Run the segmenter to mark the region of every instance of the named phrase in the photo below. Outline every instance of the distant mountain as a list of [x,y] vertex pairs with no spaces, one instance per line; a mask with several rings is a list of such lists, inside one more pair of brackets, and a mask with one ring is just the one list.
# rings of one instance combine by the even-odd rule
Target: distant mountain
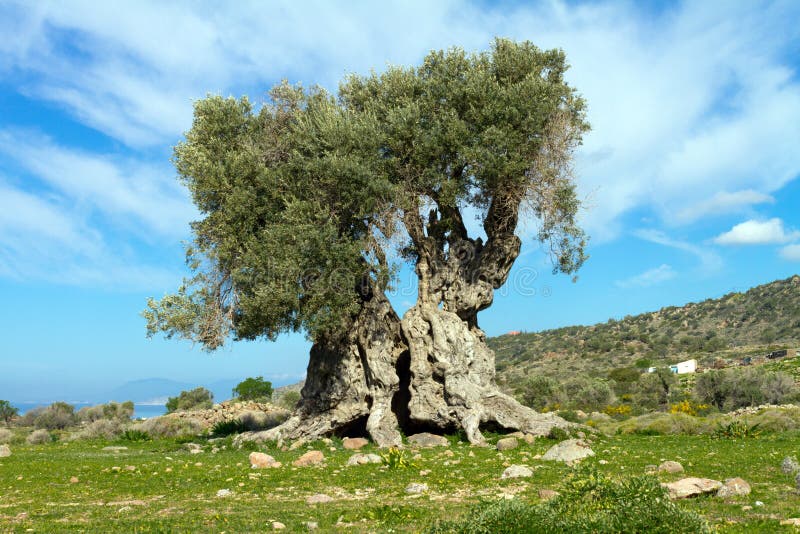
[[108,392],[108,400],[122,401],[131,400],[135,403],[145,404],[146,403],[161,404],[166,402],[168,396],[177,396],[181,391],[192,389],[199,386],[191,383],[161,378],[147,378],[128,382]]
[[796,276],[755,287],[745,292],[734,292],[721,297],[679,307],[667,307],[655,312],[642,314],[591,326],[573,326],[533,333],[513,333],[488,339],[489,346],[495,351],[498,383],[511,391],[515,390],[533,374],[543,374],[562,380],[577,374],[606,378],[613,370],[632,367],[641,369],[653,365],[665,365],[691,358],[697,359],[700,365],[712,365],[717,358],[733,362],[745,356],[761,354],[773,348],[796,348],[800,342],[800,276]]

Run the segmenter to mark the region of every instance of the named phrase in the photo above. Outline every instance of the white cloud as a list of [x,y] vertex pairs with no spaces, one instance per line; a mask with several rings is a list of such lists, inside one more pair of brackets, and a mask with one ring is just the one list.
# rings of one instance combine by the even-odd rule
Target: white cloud
[[677,272],[668,264],[663,264],[656,268],[650,269],[644,272],[626,279],[616,281],[615,284],[619,287],[627,289],[632,288],[639,288],[650,287],[672,279],[677,276]]
[[795,244],[791,245],[784,246],[780,251],[780,256],[785,259],[791,261],[796,261],[800,262],[800,244]]
[[0,153],[16,161],[44,185],[62,197],[92,212],[101,212],[105,222],[111,222],[146,236],[154,232],[160,235],[176,237],[186,235],[188,230],[188,223],[196,214],[185,192],[178,184],[173,171],[167,166],[154,166],[135,161],[119,161],[107,156],[89,153],[63,147],[44,136],[13,130],[0,130]]
[[671,238],[661,231],[649,229],[635,231],[634,235],[639,238],[647,241],[686,252],[693,255],[699,259],[701,263],[701,268],[708,273],[717,271],[721,268],[723,263],[721,258],[713,251],[706,248],[683,241]]
[[777,217],[766,221],[751,220],[735,225],[732,229],[718,236],[714,240],[715,243],[723,245],[752,245],[775,244],[785,243],[794,239],[800,237],[800,232],[794,231],[787,231],[784,227],[783,221]]
[[677,221],[682,222],[692,222],[703,217],[711,215],[717,215],[740,212],[749,208],[754,205],[767,203],[772,204],[776,201],[773,196],[750,189],[730,193],[725,191],[716,192],[712,197],[689,206],[677,212],[676,217]]

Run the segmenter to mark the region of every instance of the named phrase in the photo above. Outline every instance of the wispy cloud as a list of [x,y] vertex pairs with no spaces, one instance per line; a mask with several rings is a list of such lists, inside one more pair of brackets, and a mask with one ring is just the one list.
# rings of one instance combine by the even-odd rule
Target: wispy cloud
[[780,249],[779,253],[781,257],[787,260],[792,261],[796,261],[800,262],[800,244],[795,244],[791,245],[788,245]]
[[646,241],[683,251],[692,255],[700,260],[702,269],[707,272],[713,272],[719,270],[722,266],[723,262],[719,255],[709,249],[684,241],[671,238],[662,231],[649,229],[644,229],[633,232],[635,236]]
[[714,240],[715,243],[722,245],[754,245],[777,244],[786,243],[800,237],[800,232],[796,231],[789,231],[785,228],[782,220],[778,218],[774,218],[765,221],[753,220],[749,220],[736,225],[730,230],[717,236]]
[[659,266],[623,280],[616,281],[615,285],[624,289],[649,287],[663,283],[676,277],[677,273],[669,264],[663,264]]
[[754,205],[763,204],[775,204],[775,198],[770,195],[750,189],[732,192],[718,191],[711,197],[686,207],[677,212],[676,221],[683,223],[688,223],[707,216],[734,213],[749,209]]

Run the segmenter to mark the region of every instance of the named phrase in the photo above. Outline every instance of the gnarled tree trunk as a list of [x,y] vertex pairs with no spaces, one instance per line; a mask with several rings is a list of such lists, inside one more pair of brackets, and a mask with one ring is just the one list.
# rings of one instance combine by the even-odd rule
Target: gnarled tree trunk
[[380,446],[401,445],[400,427],[393,405],[400,391],[401,381],[397,370],[407,352],[401,333],[400,320],[383,292],[371,288],[349,331],[343,337],[318,341],[312,346],[305,384],[298,408],[291,418],[278,427],[264,432],[253,433],[242,437],[255,440],[314,439],[330,435],[353,436],[366,434]]

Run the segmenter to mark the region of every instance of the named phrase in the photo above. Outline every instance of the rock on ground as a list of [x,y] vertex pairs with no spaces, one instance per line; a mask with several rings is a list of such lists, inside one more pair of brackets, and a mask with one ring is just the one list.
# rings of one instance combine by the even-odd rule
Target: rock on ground
[[533,476],[533,471],[529,468],[525,466],[519,465],[511,465],[505,469],[501,476],[501,479],[516,478],[524,478]]
[[726,479],[722,486],[719,489],[717,493],[717,497],[725,498],[729,497],[747,495],[751,492],[751,487],[746,481],[738,477],[734,478]]
[[0,458],[7,457],[11,456],[12,453],[10,447],[7,445],[0,445]]
[[788,456],[783,459],[781,467],[784,474],[792,474],[796,473],[800,471],[800,465],[795,457],[788,457]]
[[216,496],[219,497],[226,497],[232,495],[232,491],[228,489],[221,489],[217,491]]
[[128,447],[124,446],[106,446],[101,449],[102,451],[117,452],[128,450]]
[[293,465],[297,467],[301,467],[319,464],[324,461],[324,456],[322,452],[313,450],[304,454],[299,458],[293,462]]
[[273,521],[271,524],[273,530],[282,530],[286,528],[285,524],[281,522],[277,521]]
[[552,447],[542,456],[542,460],[569,462],[568,463],[579,461],[587,457],[594,456],[595,454],[586,442],[578,439],[571,439],[560,442]]
[[347,437],[343,439],[343,447],[348,450],[358,450],[370,443],[364,438],[359,437],[355,438],[349,438]]
[[496,446],[497,450],[502,451],[514,449],[518,447],[518,442],[516,437],[509,437],[498,440]]
[[702,478],[690,477],[673,482],[662,484],[668,491],[671,499],[678,499],[692,497],[716,492],[722,486],[722,482],[715,480]]
[[428,485],[424,483],[411,483],[406,487],[405,491],[409,494],[420,494],[428,491]]
[[421,447],[426,447],[449,446],[449,441],[442,436],[437,435],[426,432],[412,435],[408,437],[408,443]]
[[346,464],[348,466],[360,465],[369,464],[381,464],[382,460],[380,456],[376,454],[368,454],[358,453],[351,456],[348,460]]
[[671,474],[683,472],[684,470],[683,466],[679,463],[674,461],[666,461],[658,466],[657,470],[660,472],[673,473]]
[[334,500],[333,498],[325,494],[319,494],[311,495],[306,499],[306,503],[310,505],[315,504],[321,504],[330,502]]
[[788,518],[790,519],[781,520],[780,525],[787,526],[796,526],[800,527],[800,518]]
[[276,468],[281,467],[281,463],[276,461],[273,457],[264,453],[258,452],[252,452],[249,457],[251,468],[257,469],[266,468]]

